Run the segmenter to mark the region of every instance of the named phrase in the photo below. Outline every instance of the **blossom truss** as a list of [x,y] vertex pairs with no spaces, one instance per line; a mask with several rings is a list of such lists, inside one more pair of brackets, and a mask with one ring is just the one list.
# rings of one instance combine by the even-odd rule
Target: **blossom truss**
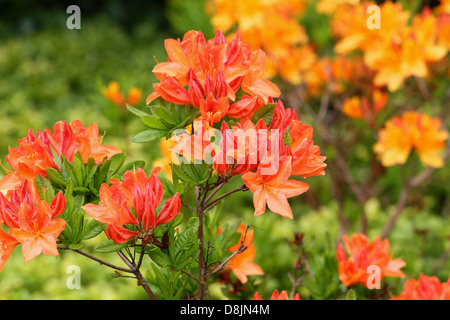
[[106,235],[117,244],[124,243],[133,238],[139,238],[146,242],[150,241],[154,228],[160,225],[168,223],[174,219],[179,213],[181,209],[181,200],[178,193],[166,200],[159,214],[157,214],[157,209],[161,203],[164,195],[164,191],[162,183],[157,176],[161,168],[156,167],[148,177],[143,169],[137,169],[134,171],[127,171],[123,176],[123,181],[115,179],[110,179],[111,185],[103,184],[99,190],[100,202],[98,205],[91,203],[85,204],[82,208],[87,214],[99,222],[107,224]]
[[405,282],[403,290],[398,296],[391,298],[391,300],[450,300],[450,279],[446,282],[441,283],[439,279],[435,276],[427,276],[421,273],[416,281],[416,279],[409,279]]
[[366,286],[370,276],[373,274],[369,267],[374,266],[380,271],[379,276],[380,282],[385,276],[396,277],[406,277],[401,270],[406,264],[402,259],[393,259],[389,251],[390,245],[387,239],[382,240],[376,236],[371,243],[365,234],[355,233],[349,239],[347,235],[342,237],[346,250],[342,244],[339,245],[336,252],[338,262],[339,280],[346,286],[350,286],[354,284],[360,283]]
[[424,113],[411,111],[408,111],[399,116],[395,116],[386,122],[384,127],[379,132],[379,138],[377,142],[373,147],[374,152],[378,155],[381,161],[384,166],[390,166],[398,164],[404,164],[413,150],[416,151],[423,165],[438,168],[444,166],[444,161],[441,153],[445,147],[445,140],[448,139],[448,132],[442,128],[442,121],[438,118],[433,118]]
[[93,158],[98,165],[105,159],[122,152],[120,148],[114,146],[102,145],[103,137],[99,137],[99,130],[97,124],[92,124],[85,128],[79,119],[69,123],[65,121],[60,121],[55,124],[52,129],[39,130],[36,136],[30,128],[26,137],[18,140],[18,148],[9,147],[9,154],[5,157],[12,170],[5,169],[6,175],[0,181],[0,190],[13,190],[26,180],[35,178],[39,175],[47,177],[46,171],[48,168],[59,169],[57,163],[62,163],[58,157],[64,156],[68,161],[72,161],[75,154],[79,152],[84,162],[87,163],[89,158]]
[[199,108],[203,118],[211,124],[218,122],[225,116],[233,118],[251,117],[253,113],[267,103],[270,97],[278,97],[281,93],[276,85],[264,78],[264,74],[267,58],[264,52],[259,49],[252,51],[248,43],[243,42],[239,33],[232,41],[227,42],[222,32],[217,31],[215,38],[206,41],[202,32],[191,30],[184,35],[183,39],[165,39],[165,46],[169,61],[159,63],[154,67],[153,72],[160,82],[153,84],[154,92],[148,96],[146,101],[148,105],[158,97],[178,105],[191,105]]
[[[277,101],[274,106],[272,121],[267,126],[262,118],[255,124],[250,120],[246,120],[229,127],[227,123],[223,121],[220,132],[216,129],[213,134],[207,129],[205,124],[199,126],[193,135],[186,133],[175,138],[179,142],[172,149],[172,162],[179,161],[178,155],[212,164],[216,172],[222,179],[226,180],[235,175],[241,175],[245,184],[252,193],[255,209],[254,215],[262,215],[265,211],[266,205],[274,212],[289,218],[294,218],[287,199],[306,192],[309,187],[306,183],[291,178],[295,176],[304,178],[324,175],[325,161],[326,157],[321,155],[319,147],[313,144],[313,127],[304,124],[298,120],[295,111],[291,109],[286,109],[281,101]],[[212,134],[216,139],[213,146],[210,138]]]
[[0,226],[4,225],[7,231],[0,230],[0,271],[2,270],[13,250],[17,245],[21,244],[25,262],[28,262],[40,254],[59,256],[56,240],[65,227],[66,221],[58,218],[63,212],[66,206],[66,200],[60,190],[50,203],[41,200],[33,180],[26,180],[15,190],[10,190],[5,196],[0,192]]

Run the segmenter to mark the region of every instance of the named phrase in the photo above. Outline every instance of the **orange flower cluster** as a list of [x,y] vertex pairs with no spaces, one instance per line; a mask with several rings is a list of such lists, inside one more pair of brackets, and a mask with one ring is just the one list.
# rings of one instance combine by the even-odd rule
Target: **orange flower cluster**
[[141,100],[142,91],[137,88],[131,88],[128,92],[127,97],[120,91],[120,87],[117,81],[111,81],[108,86],[102,90],[103,95],[109,100],[119,107],[124,108],[126,107],[126,104],[133,106],[137,104]]
[[102,140],[99,136],[98,125],[92,124],[85,128],[80,121],[76,120],[70,123],[63,121],[57,122],[53,127],[53,132],[47,128],[44,132],[40,130],[37,135],[34,135],[31,128],[25,138],[19,139],[17,148],[9,147],[9,154],[5,157],[13,171],[5,169],[7,175],[0,180],[0,190],[13,190],[25,180],[34,178],[39,175],[46,177],[46,169],[51,168],[58,169],[53,151],[59,156],[63,155],[71,162],[75,153],[79,151],[85,164],[91,156],[97,163],[101,163],[105,157],[109,157],[122,152],[119,148],[114,146],[102,145]]
[[396,116],[386,122],[385,127],[379,131],[379,139],[373,148],[374,152],[378,154],[384,166],[391,166],[397,164],[404,164],[407,160],[412,150],[415,150],[424,166],[436,167],[438,168],[443,166],[444,162],[440,154],[445,147],[445,141],[448,137],[448,132],[442,129],[442,124],[440,118],[433,118],[424,113],[414,112],[405,112],[400,116]]
[[238,254],[231,259],[229,261],[226,268],[232,271],[241,283],[245,284],[248,280],[248,276],[253,275],[264,275],[262,268],[253,262],[256,254],[255,246],[253,244],[253,230],[247,230],[247,227],[242,224],[238,227],[237,231],[241,233],[241,237],[238,243],[227,250],[235,253],[242,244],[248,248],[244,251]]
[[[219,176],[225,181],[233,175],[242,175],[243,182],[254,194],[255,215],[263,214],[267,205],[272,211],[286,217],[293,218],[292,212],[287,199],[307,191],[309,187],[306,183],[292,179],[291,176],[307,177],[324,175],[325,157],[320,155],[320,148],[313,143],[313,129],[299,121],[294,110],[286,109],[281,101],[274,102],[273,98],[280,94],[278,88],[271,82],[263,78],[261,73],[265,65],[266,57],[261,48],[251,51],[248,43],[243,42],[239,34],[228,43],[221,32],[217,32],[214,39],[206,41],[201,32],[190,31],[183,36],[183,41],[171,39],[164,41],[169,61],[160,63],[152,70],[161,82],[153,85],[155,92],[149,95],[147,103],[158,97],[176,104],[190,104],[200,109],[202,118],[194,122],[189,133],[177,136],[178,144],[171,150],[189,159],[206,160],[210,156],[214,168]],[[222,121],[220,143],[216,149],[210,140],[212,137],[209,126],[221,120],[225,116],[240,120],[230,127],[227,122]],[[255,111],[267,104],[274,104],[271,123],[267,125],[262,118],[255,125],[251,119]],[[237,89],[252,95],[243,94],[241,100],[232,103],[236,96]]]
[[347,254],[342,244],[339,244],[336,254],[338,262],[339,279],[345,286],[349,286],[353,284],[361,283],[367,287],[367,281],[371,273],[367,271],[369,266],[377,266],[380,271],[380,282],[385,276],[398,277],[404,277],[403,273],[400,269],[405,266],[405,262],[400,259],[392,259],[389,252],[390,246],[388,239],[382,240],[379,238],[374,238],[371,243],[365,234],[353,234],[350,239],[346,235],[342,238],[349,256]]
[[[247,119],[242,125],[238,123],[230,129],[227,123],[223,122],[221,130],[221,138],[218,152],[213,153],[213,166],[217,173],[225,179],[234,175],[241,175],[245,184],[253,194],[253,200],[255,208],[255,215],[260,215],[264,213],[267,205],[273,212],[292,219],[293,215],[287,199],[305,192],[310,188],[306,183],[289,178],[293,176],[308,177],[320,175],[324,175],[325,161],[326,157],[320,155],[320,148],[312,143],[313,129],[297,120],[297,116],[294,110],[285,109],[281,101],[276,101],[272,119],[268,127],[262,118],[255,124]],[[286,135],[290,138],[289,145],[285,140]]]
[[[263,77],[267,58],[264,52],[258,49],[252,51],[248,43],[243,42],[239,32],[232,41],[228,42],[219,30],[214,38],[206,41],[201,32],[192,30],[185,34],[182,41],[173,39],[164,40],[169,61],[159,63],[154,67],[153,72],[161,83],[152,84],[155,91],[147,97],[147,104],[159,97],[167,101],[180,105],[188,104],[199,108],[203,119],[212,124],[218,122],[225,116],[233,118],[251,117],[255,111],[268,102],[269,97],[278,97],[280,92],[277,86]],[[245,92],[237,102],[236,95],[239,89]]]
[[447,282],[441,283],[436,276],[426,276],[420,273],[418,280],[414,279],[410,279],[405,282],[403,292],[398,296],[390,299],[392,300],[450,300],[450,277]]
[[[253,199],[255,210],[255,215],[263,214],[267,205],[273,212],[292,219],[293,215],[287,199],[305,192],[310,188],[306,183],[291,178],[292,176],[307,177],[324,175],[325,161],[326,157],[320,155],[320,148],[313,143],[313,130],[311,126],[305,125],[297,119],[296,111],[285,108],[279,100],[275,105],[272,121],[264,132],[271,130],[267,143],[259,144],[268,148],[263,151],[263,156],[257,164],[254,171],[246,172],[242,177],[243,181],[253,194]],[[256,126],[261,123],[260,127],[265,127],[261,119]],[[285,140],[285,136],[289,136],[289,145]]]
[[[290,300],[289,298],[286,290],[281,291],[281,293],[279,293],[277,289],[273,291],[270,301],[271,300]],[[260,293],[256,292],[253,297],[253,300],[263,300],[259,294]],[[300,295],[297,293],[296,293],[292,300],[301,300]]]
[[347,5],[351,5],[354,6],[360,4],[360,0],[321,0],[317,3],[316,8],[317,12],[327,14],[331,14],[335,12],[339,7]]
[[3,223],[9,232],[0,229],[0,271],[2,270],[9,257],[14,249],[18,244],[22,244],[22,252],[26,263],[40,254],[58,256],[59,254],[57,249],[56,240],[64,228],[66,222],[62,219],[57,219],[63,212],[66,206],[66,200],[60,190],[50,204],[40,199],[36,186],[33,181],[26,180],[15,190],[10,190],[5,197],[1,192],[0,195],[0,228]]
[[[130,171],[124,172],[123,181],[115,179],[109,180],[113,185],[103,184],[100,188],[99,192],[100,198],[100,205],[89,203],[83,206],[83,210],[96,220],[107,225],[106,233],[107,237],[117,243],[124,243],[133,238],[138,237],[146,241],[148,237],[152,234],[154,228],[160,225],[165,224],[171,221],[179,214],[181,207],[181,200],[179,194],[177,193],[166,201],[160,213],[156,216],[156,209],[163,199],[164,191],[162,183],[157,176],[161,168],[156,167],[148,178],[144,170],[138,168],[135,172]],[[134,230],[127,226],[134,226]]]
[[320,57],[305,74],[305,87],[306,89],[305,98],[312,97],[317,97],[327,91],[334,94],[342,94],[350,89],[357,92],[364,92],[369,88],[373,87],[373,73],[364,63],[360,56],[349,57],[344,55],[337,55],[333,58],[325,57]]
[[345,99],[342,108],[342,112],[346,115],[351,118],[364,120],[373,126],[376,119],[377,114],[386,107],[387,99],[387,93],[383,92],[379,90],[374,90],[372,94],[371,103],[367,97],[362,97],[354,96],[350,98]]
[[412,14],[408,11],[404,10],[401,4],[388,1],[379,6],[381,29],[370,29],[367,25],[369,16],[366,12],[369,5],[377,5],[373,2],[366,2],[353,6],[342,5],[337,8],[332,20],[332,29],[338,40],[334,51],[339,54],[347,54],[357,50],[362,52],[365,64],[376,73],[372,83],[377,86],[386,86],[391,91],[396,91],[401,87],[406,79],[413,76],[421,78],[427,77],[429,73],[429,64],[440,60],[446,56],[449,48],[443,42],[442,37],[447,38],[442,27],[445,22],[441,20],[428,9],[424,9],[421,13],[413,16],[411,25],[407,24]]
[[298,84],[302,82],[304,72],[308,70],[316,58],[316,54],[308,42],[308,37],[304,29],[298,22],[305,8],[306,1],[302,0],[276,0],[272,1],[238,0],[212,0],[213,13],[211,21],[214,28],[229,33],[236,26],[244,40],[251,44],[251,48],[262,48],[267,54],[271,62],[271,67],[268,76],[278,75],[291,84]]

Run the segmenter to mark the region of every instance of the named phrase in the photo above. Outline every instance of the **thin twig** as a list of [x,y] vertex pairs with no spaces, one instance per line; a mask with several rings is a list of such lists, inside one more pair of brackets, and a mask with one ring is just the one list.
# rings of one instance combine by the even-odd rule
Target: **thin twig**
[[195,213],[197,213],[196,210],[182,201],[181,200],[181,204]]
[[133,273],[133,270],[120,267],[107,262],[102,260],[83,251],[78,249],[71,249],[67,247],[58,247],[59,250],[70,250],[75,252],[88,258],[101,264],[111,268],[122,272]]
[[222,270],[227,263],[238,254],[239,254],[245,251],[248,247],[241,243],[241,244],[235,252],[234,252],[225,260],[216,268],[210,273],[204,278],[207,279],[208,279],[213,275]]
[[[220,183],[211,193],[204,201],[204,203],[208,203],[215,194],[226,184],[225,180],[224,182]],[[206,192],[205,194],[207,194]]]
[[249,190],[247,186],[244,184],[239,187],[235,189],[231,190],[224,194],[216,198],[210,202],[205,205],[204,208],[206,209],[212,205],[216,203],[222,199],[233,193],[240,191],[245,191]]

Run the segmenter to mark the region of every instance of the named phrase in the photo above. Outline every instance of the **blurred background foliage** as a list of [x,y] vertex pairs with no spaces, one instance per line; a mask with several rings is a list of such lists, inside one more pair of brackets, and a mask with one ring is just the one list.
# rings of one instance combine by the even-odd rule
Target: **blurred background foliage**
[[[69,3],[62,1],[0,1],[0,158],[4,164],[8,146],[17,147],[17,139],[25,136],[30,127],[34,131],[50,127],[59,120],[72,121],[79,118],[85,125],[96,121],[101,132],[106,132],[104,143],[116,145],[127,151],[129,159],[144,159],[149,169],[153,160],[161,156],[157,142],[142,144],[129,143],[133,135],[144,128],[138,118],[126,115],[116,106],[103,97],[101,91],[111,81],[117,81],[124,92],[133,87],[142,88],[143,95],[138,107],[143,107],[156,79],[151,71],[157,60],[165,61],[164,39],[181,37],[189,29],[202,30],[207,39],[214,35],[207,13],[208,9],[204,0],[129,1],[77,1]],[[233,296],[215,285],[211,286],[211,298],[252,298],[256,290],[264,297],[269,297],[274,289],[290,291],[292,284],[289,278],[296,258],[287,240],[293,240],[295,232],[305,234],[303,246],[307,253],[309,266],[316,279],[305,278],[300,286],[301,299],[316,298],[341,298],[346,289],[339,285],[335,249],[340,236],[338,217],[339,209],[330,188],[331,180],[328,174],[324,177],[309,178],[310,190],[303,195],[289,200],[295,216],[293,221],[267,211],[261,217],[254,217],[251,193],[238,193],[223,205],[222,219],[233,221],[238,220],[254,229],[255,261],[265,272],[264,276],[251,276],[246,290]],[[110,270],[72,252],[61,252],[60,257],[46,257],[42,255],[24,265],[20,249],[16,249],[0,276],[0,299],[146,299],[145,292],[129,279],[112,279]],[[421,273],[438,276],[444,282],[450,274],[450,260],[447,253],[450,249],[449,194],[450,169],[446,166],[435,175],[433,184],[419,190],[415,195],[418,205],[407,209],[400,218],[390,236],[391,250],[394,256],[406,260],[405,274],[415,278]],[[393,209],[392,199],[398,195],[401,172],[398,167],[388,168],[382,184],[384,192],[382,197],[374,198],[366,203],[370,238],[379,236]],[[310,8],[301,20],[312,42],[317,44],[318,53],[326,53],[332,49],[331,34],[326,18]],[[370,160],[373,137],[369,135],[363,144],[354,146],[354,156],[350,165],[356,174],[363,169],[359,164]],[[361,208],[353,198],[345,199],[344,214],[350,220],[349,232],[357,230]],[[76,3],[81,9],[81,30],[66,29],[67,7]],[[78,265],[81,271],[81,290],[69,290],[66,285],[69,275],[66,271],[69,265]],[[334,151],[317,140],[323,154],[331,159]],[[400,291],[404,279],[385,279]],[[358,124],[343,124],[350,126],[349,135],[358,132]],[[104,260],[115,261],[118,257],[108,255]],[[92,247],[102,239],[92,239]],[[314,127],[312,119],[305,121]],[[151,268],[147,268],[148,274],[151,278]],[[128,129],[124,131],[124,122]]]

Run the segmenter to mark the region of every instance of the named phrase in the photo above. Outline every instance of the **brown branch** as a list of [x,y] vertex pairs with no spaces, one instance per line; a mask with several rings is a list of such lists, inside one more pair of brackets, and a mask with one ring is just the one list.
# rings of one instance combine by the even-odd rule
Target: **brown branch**
[[212,205],[213,205],[222,199],[231,194],[240,191],[245,191],[249,190],[247,186],[244,184],[239,187],[235,189],[231,190],[224,194],[216,198],[212,201],[206,204],[204,207],[206,209]]
[[[382,234],[381,238],[387,238],[390,233],[395,225],[396,222],[406,206],[410,191],[414,188],[418,187],[431,177],[431,175],[435,172],[436,168],[429,167],[423,171],[410,179],[406,182],[401,191],[396,207],[394,214],[390,218]],[[450,146],[448,146],[446,152],[443,157],[444,164],[450,157]]]
[[69,250],[73,251],[90,259],[115,270],[128,273],[133,273],[133,270],[120,267],[107,262],[102,260],[83,251],[78,249],[71,249],[67,247],[58,247],[59,250]]

